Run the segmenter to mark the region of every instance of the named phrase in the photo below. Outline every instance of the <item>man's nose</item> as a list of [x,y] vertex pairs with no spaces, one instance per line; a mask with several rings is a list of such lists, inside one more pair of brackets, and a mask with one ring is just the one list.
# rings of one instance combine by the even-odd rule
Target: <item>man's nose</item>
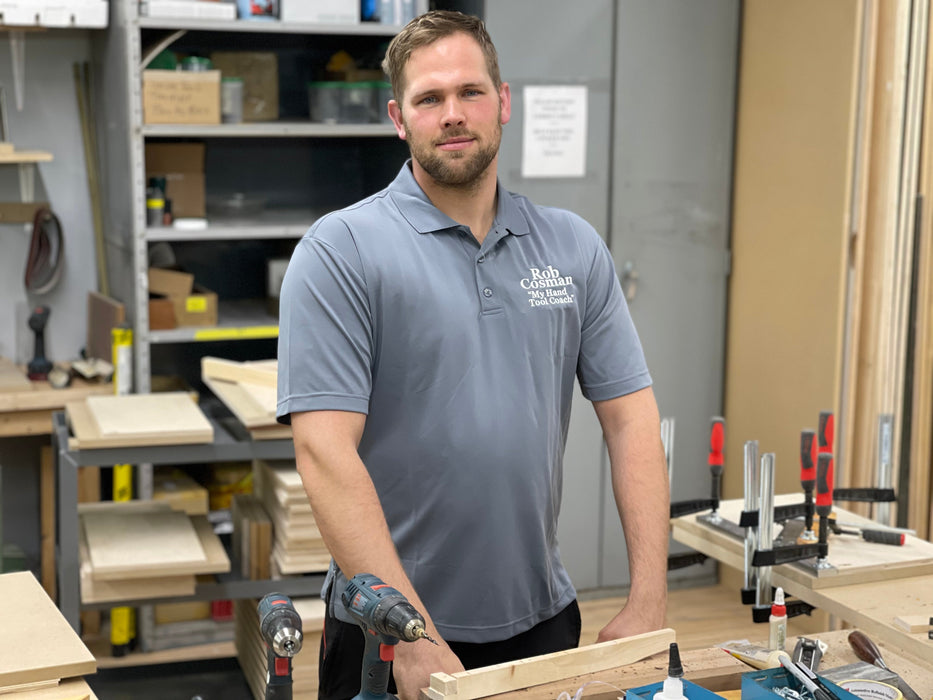
[[460,100],[456,99],[449,99],[444,103],[443,124],[445,128],[453,126],[462,125],[465,120]]

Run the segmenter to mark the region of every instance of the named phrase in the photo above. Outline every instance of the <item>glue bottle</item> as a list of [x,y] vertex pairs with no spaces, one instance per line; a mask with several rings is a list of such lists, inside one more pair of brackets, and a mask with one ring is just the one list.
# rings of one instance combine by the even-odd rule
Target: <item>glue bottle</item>
[[684,674],[680,659],[678,645],[675,643],[670,643],[669,654],[668,676],[663,682],[662,690],[658,692],[653,696],[653,700],[687,700],[684,694],[682,678]]
[[776,590],[774,602],[772,604],[769,619],[769,648],[773,650],[785,651],[787,622],[787,616],[783,589],[779,586]]

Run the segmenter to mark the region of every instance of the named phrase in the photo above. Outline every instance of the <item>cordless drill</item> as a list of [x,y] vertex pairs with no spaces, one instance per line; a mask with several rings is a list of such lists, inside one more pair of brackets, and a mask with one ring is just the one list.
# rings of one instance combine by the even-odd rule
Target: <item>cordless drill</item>
[[269,593],[258,603],[258,612],[261,634],[267,650],[267,678],[265,700],[292,700],[292,666],[291,659],[300,651],[302,644],[302,621],[289,597],[278,593]]
[[357,574],[348,583],[341,599],[348,612],[361,626],[365,639],[360,691],[353,700],[383,700],[394,697],[387,692],[395,645],[401,640],[412,642],[422,638],[437,644],[426,632],[424,618],[401,593],[371,574]]

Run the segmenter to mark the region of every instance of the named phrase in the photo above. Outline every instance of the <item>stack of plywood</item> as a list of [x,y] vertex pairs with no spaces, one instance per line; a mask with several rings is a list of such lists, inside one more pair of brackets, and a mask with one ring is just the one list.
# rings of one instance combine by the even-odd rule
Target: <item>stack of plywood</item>
[[153,479],[153,500],[166,502],[174,509],[184,512],[190,515],[207,515],[209,510],[209,499],[208,490],[202,486],[189,475],[180,469],[173,467],[158,467],[154,470]]
[[265,580],[271,578],[270,568],[273,531],[272,522],[259,499],[251,494],[235,494],[232,499],[231,508],[231,518],[233,522],[233,549],[234,557],[239,560],[241,576],[251,580]]
[[196,575],[226,572],[230,570],[230,562],[222,544],[206,517],[189,515],[172,509],[168,504],[154,501],[130,501],[117,503],[109,502],[83,504],[79,506],[79,539],[81,598],[84,603],[117,602],[152,597],[190,596],[195,593]]
[[202,380],[227,407],[249,432],[253,439],[291,439],[291,427],[276,423],[276,404],[277,360],[245,362],[236,362],[213,357],[203,357],[202,362]]
[[[302,620],[303,643],[301,651],[292,659],[293,669],[293,697],[297,700],[303,699],[312,700],[317,698],[319,649],[325,611],[324,602],[319,598],[292,599],[295,608]],[[267,670],[267,651],[261,638],[257,609],[258,601],[246,599],[236,601],[235,614],[236,627],[235,644],[240,665],[256,700],[265,698]]]
[[213,441],[213,428],[190,394],[183,392],[164,392],[166,393],[123,395],[97,395],[66,404],[66,416],[73,435],[69,440],[68,447],[73,450],[118,447],[209,443]]
[[80,676],[96,673],[96,660],[30,572],[17,572],[0,575],[0,619],[2,626],[0,637],[0,692],[4,697],[46,700],[86,700],[97,698]]
[[280,574],[295,574],[327,571],[330,560],[330,556],[319,531],[294,461],[269,461],[257,460],[254,469],[254,490],[262,502],[274,525],[275,537],[273,556],[276,572]]

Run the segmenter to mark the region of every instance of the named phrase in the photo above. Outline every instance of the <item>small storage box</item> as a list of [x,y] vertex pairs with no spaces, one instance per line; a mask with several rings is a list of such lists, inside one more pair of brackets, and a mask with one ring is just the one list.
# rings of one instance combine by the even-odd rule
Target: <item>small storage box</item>
[[143,96],[143,118],[145,124],[219,124],[221,120],[220,89],[220,70],[198,71],[145,70],[142,78]]
[[[741,694],[742,700],[781,700],[781,696],[771,690],[772,688],[787,687],[800,691],[801,683],[783,668],[774,668],[750,672],[742,674]],[[841,688],[834,683],[820,677],[823,683],[841,700],[860,700],[857,696]]]

